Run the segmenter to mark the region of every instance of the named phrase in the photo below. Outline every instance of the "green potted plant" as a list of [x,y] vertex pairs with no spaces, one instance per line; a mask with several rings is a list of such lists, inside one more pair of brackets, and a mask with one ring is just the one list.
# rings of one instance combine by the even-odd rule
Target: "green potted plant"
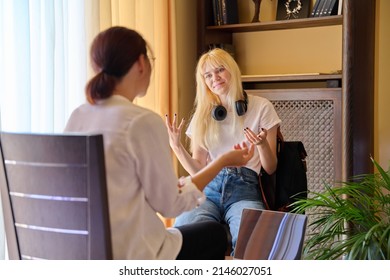
[[334,186],[326,185],[324,192],[309,192],[308,198],[298,200],[292,204],[293,211],[299,213],[309,213],[309,225],[313,230],[307,236],[304,247],[303,258],[308,259],[372,259],[390,259],[390,169],[386,172],[375,160],[371,159],[378,172],[373,174],[358,175],[348,182],[339,183]]

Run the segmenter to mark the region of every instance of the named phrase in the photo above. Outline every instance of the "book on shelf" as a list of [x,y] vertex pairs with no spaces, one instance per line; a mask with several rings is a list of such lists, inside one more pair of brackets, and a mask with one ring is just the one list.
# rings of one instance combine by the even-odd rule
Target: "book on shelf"
[[338,0],[338,8],[337,15],[341,15],[342,14],[343,6],[343,0]]
[[319,17],[323,17],[323,16],[327,15],[329,7],[329,5],[332,0],[321,0],[325,2],[324,3],[321,10],[319,14]]
[[315,13],[314,17],[319,17],[324,5],[326,0],[316,0],[320,2],[319,3]]
[[310,13],[310,0],[300,0],[300,7],[298,1],[279,0],[277,4],[277,11],[276,20],[283,20],[296,19],[305,18],[309,17]]
[[214,25],[222,25],[221,13],[220,11],[219,4],[219,0],[214,0],[212,1],[213,7],[213,13]]
[[326,16],[337,15],[338,13],[338,6],[339,0],[330,0],[329,6],[328,7]]
[[238,5],[237,0],[221,0],[222,4],[222,20],[223,24],[236,24],[239,22],[238,15]]
[[316,1],[313,6],[310,16],[311,17],[315,17],[316,11],[321,1],[322,0],[316,0]]
[[213,2],[212,4],[213,8],[214,24],[217,25],[231,24],[235,24],[239,23],[238,14],[238,5],[237,0],[212,0]]
[[337,15],[339,11],[339,6],[341,0],[317,0],[315,4],[311,13],[312,18],[313,17],[322,17],[326,16]]

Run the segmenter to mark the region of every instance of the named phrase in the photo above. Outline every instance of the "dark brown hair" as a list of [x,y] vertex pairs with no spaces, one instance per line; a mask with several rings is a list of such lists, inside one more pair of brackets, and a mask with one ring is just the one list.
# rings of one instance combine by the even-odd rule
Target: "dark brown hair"
[[107,98],[111,96],[114,90],[116,85],[120,80],[129,70],[142,53],[146,56],[147,52],[147,43],[140,34],[133,30],[123,27],[116,26],[103,31],[97,35],[92,44],[90,52],[92,66],[96,74],[88,83],[86,87],[86,94],[88,102],[93,104],[98,100]]

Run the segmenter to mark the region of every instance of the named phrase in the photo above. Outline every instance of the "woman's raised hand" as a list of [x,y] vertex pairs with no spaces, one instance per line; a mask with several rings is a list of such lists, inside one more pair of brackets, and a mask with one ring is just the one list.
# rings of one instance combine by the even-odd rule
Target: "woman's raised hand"
[[257,134],[256,134],[249,128],[245,128],[244,130],[244,134],[246,138],[251,144],[255,145],[259,145],[263,144],[267,137],[267,130],[265,129],[261,129],[261,132]]
[[178,148],[180,145],[181,132],[185,122],[184,117],[181,121],[179,125],[177,125],[177,114],[174,114],[174,117],[172,122],[170,122],[169,116],[166,114],[165,116],[167,129],[169,136],[169,142],[172,149]]

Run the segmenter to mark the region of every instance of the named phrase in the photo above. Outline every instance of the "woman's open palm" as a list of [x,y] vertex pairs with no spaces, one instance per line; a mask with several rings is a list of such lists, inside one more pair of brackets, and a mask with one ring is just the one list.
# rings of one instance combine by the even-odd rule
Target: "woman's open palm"
[[174,149],[180,146],[181,132],[185,122],[184,118],[181,120],[179,125],[177,125],[177,114],[174,114],[174,117],[172,123],[171,123],[169,118],[167,114],[165,116],[167,129],[169,136],[169,142],[172,149]]

